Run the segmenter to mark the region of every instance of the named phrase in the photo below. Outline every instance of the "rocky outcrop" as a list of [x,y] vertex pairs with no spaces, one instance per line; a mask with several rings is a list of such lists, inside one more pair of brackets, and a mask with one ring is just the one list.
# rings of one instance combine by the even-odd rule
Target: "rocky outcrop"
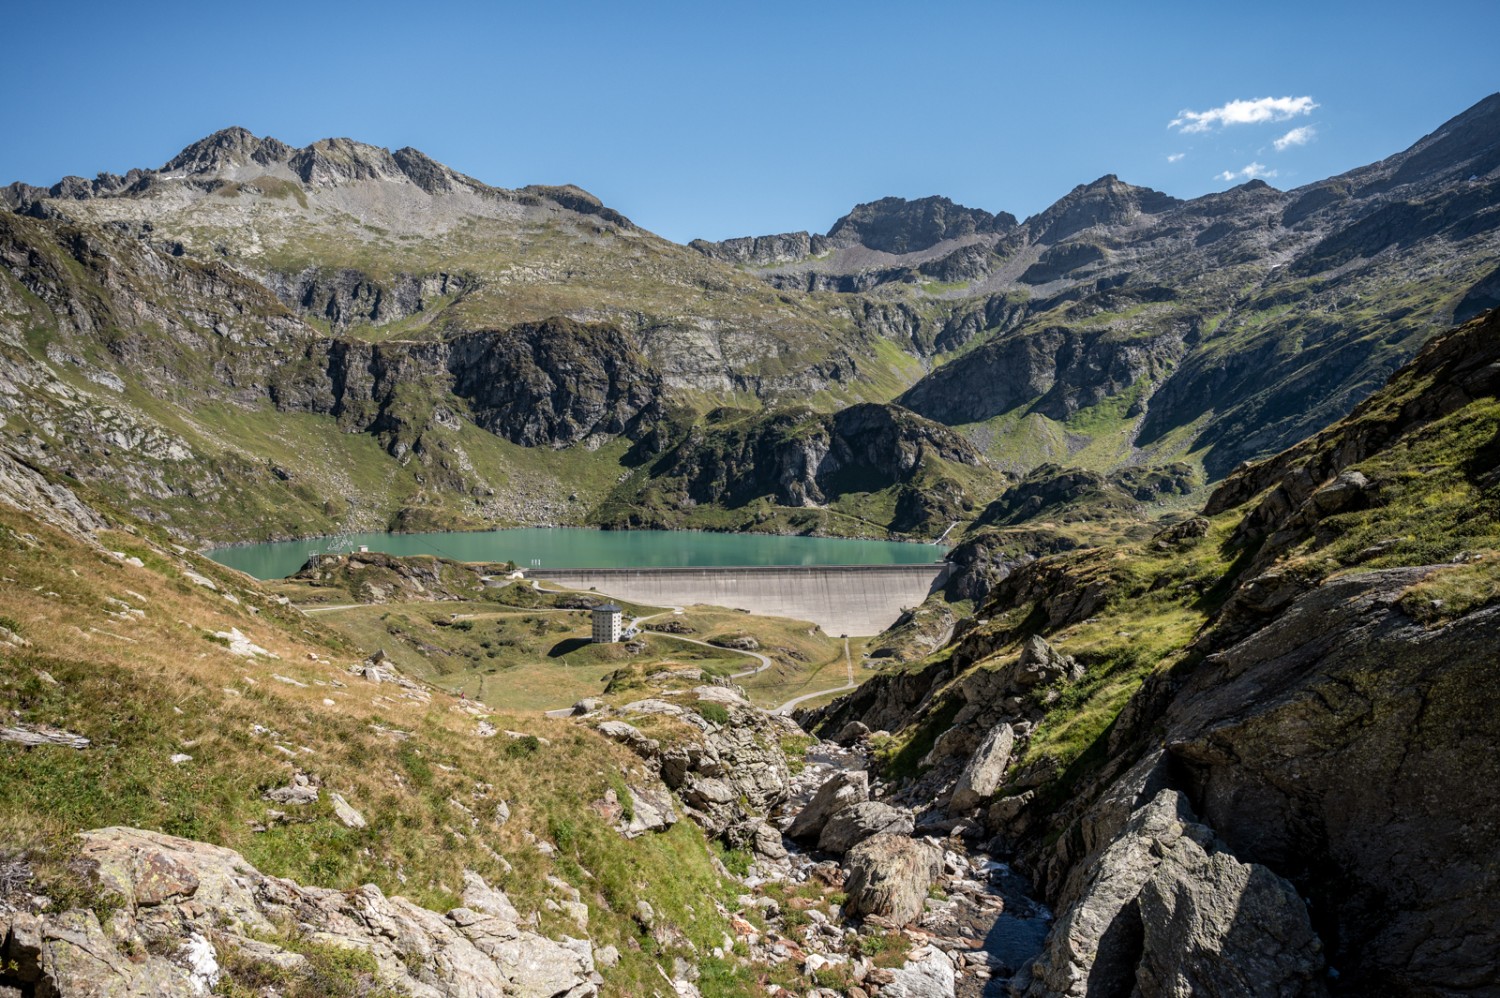
[[[1119,395],[1139,383],[1157,383],[1165,377],[1185,351],[1181,336],[1171,330],[1147,339],[1124,341],[1059,325],[995,338],[967,354],[962,363],[940,366],[897,399],[900,404],[931,419],[951,425],[984,421],[1025,405],[1026,410],[1064,421],[1082,409]],[[1126,411],[1127,417],[1141,413]]]
[[320,340],[310,345],[303,359],[279,373],[270,386],[271,399],[281,409],[334,415],[351,430],[382,435],[394,457],[420,456],[430,445],[425,438],[431,430],[457,430],[462,409],[478,426],[523,446],[560,447],[634,434],[661,415],[661,379],[617,328],[555,319],[499,331],[471,332],[439,342],[368,342],[346,339]]
[[1256,564],[1266,565],[1277,553],[1313,533],[1325,516],[1348,509],[1367,497],[1371,483],[1352,478],[1336,481],[1344,470],[1389,446],[1396,440],[1478,399],[1500,394],[1500,310],[1470,321],[1452,333],[1431,343],[1395,378],[1387,391],[1355,408],[1345,420],[1268,460],[1238,470],[1217,487],[1206,504],[1205,514],[1214,515],[1245,504],[1268,491],[1237,527],[1235,538],[1241,545],[1262,544]]
[[716,242],[697,239],[687,245],[710,258],[733,264],[760,267],[792,263],[823,253],[826,247],[826,237],[801,231],[767,236],[734,238]]
[[725,687],[700,687],[692,692],[703,701],[722,707],[728,718],[721,723],[709,720],[700,712],[672,701],[654,698],[623,705],[618,712],[620,716],[662,714],[692,725],[701,734],[665,747],[654,761],[666,786],[675,791],[690,816],[715,838],[750,820],[765,816],[788,796],[790,780],[789,768],[779,743],[785,722],[752,705],[737,692]]
[[459,298],[477,284],[473,277],[459,274],[400,275],[389,281],[378,281],[357,270],[343,269],[330,272],[307,270],[294,275],[272,272],[264,281],[287,306],[304,315],[326,321],[332,329],[343,331],[356,324],[385,325],[431,309],[439,303]]
[[1181,793],[1165,789],[1132,815],[1118,834],[1091,863],[1087,879],[1053,929],[1043,956],[1017,981],[1016,993],[1032,998],[1109,994],[1318,996],[1324,994],[1322,947],[1310,924],[1307,908],[1292,885],[1262,866],[1240,862],[1193,815]]
[[[892,490],[896,514],[887,528],[896,532],[940,533],[972,503],[961,484],[941,469],[944,461],[982,469],[987,462],[961,435],[894,405],[864,402],[828,415],[797,406],[760,414],[722,409],[691,429],[650,466],[651,480],[641,491],[673,498],[648,505],[640,493],[629,496],[630,526],[672,525],[683,509],[702,503],[738,508],[768,496],[777,506],[816,507],[835,501],[846,493]],[[640,518],[655,506],[663,522],[642,522]]]
[[865,840],[849,851],[844,860],[848,898],[844,910],[851,916],[877,916],[899,926],[914,920],[921,911],[929,887],[941,871],[943,851],[930,843],[895,834],[881,834]]
[[983,604],[993,587],[1019,569],[1040,557],[1072,550],[1079,546],[1079,541],[1065,533],[1041,528],[1002,530],[979,528],[965,534],[945,558],[952,568],[942,588],[951,600],[971,600],[977,607]]
[[1183,773],[1183,785],[1199,813],[1239,855],[1283,872],[1311,901],[1330,943],[1329,959],[1352,988],[1377,982],[1458,992],[1493,976],[1481,954],[1500,944],[1494,923],[1481,914],[1500,897],[1496,847],[1470,820],[1454,820],[1447,809],[1460,806],[1465,816],[1500,813],[1492,792],[1500,773],[1490,754],[1470,751],[1474,741],[1500,737],[1484,681],[1500,619],[1500,609],[1491,606],[1431,629],[1408,618],[1398,600],[1427,571],[1399,568],[1334,580],[1297,598],[1272,623],[1207,660],[1186,679],[1165,719],[1169,756]]
[[308,942],[368,953],[378,984],[416,996],[457,998],[481,993],[581,998],[598,992],[591,948],[585,939],[550,940],[529,930],[505,895],[473,874],[466,875],[462,905],[443,915],[419,907],[400,897],[388,897],[371,884],[346,892],[306,886],[262,874],[232,850],[138,829],[108,828],[82,834],[80,858],[101,891],[121,905],[103,920],[90,908],[0,913],[5,962],[0,970],[0,989],[21,988],[26,994],[201,996],[248,967],[269,968],[281,977],[311,976],[309,957],[268,940],[288,926]]
[[1080,184],[1044,212],[1026,221],[1025,227],[1031,239],[1044,244],[1055,244],[1088,229],[1100,226],[1115,226],[1129,224],[1143,214],[1159,214],[1184,203],[1159,191],[1127,184],[1111,173],[1089,184]]
[[468,402],[478,425],[523,446],[563,446],[615,436],[636,434],[662,415],[662,379],[616,327],[584,325],[561,319],[539,323],[517,326],[503,333],[477,332],[451,340],[446,366],[453,377],[453,393]]
[[90,507],[81,502],[75,494],[65,486],[51,482],[38,470],[0,449],[0,501],[28,512],[77,537],[90,539],[94,532],[105,528],[105,521]]
[[926,249],[941,242],[986,233],[1005,233],[1017,226],[1015,217],[1005,212],[995,215],[981,209],[967,208],[943,197],[931,197],[910,201],[895,197],[887,197],[874,202],[858,205],[833,225],[827,236],[828,244],[836,246],[861,245],[867,248],[893,254],[903,254]]

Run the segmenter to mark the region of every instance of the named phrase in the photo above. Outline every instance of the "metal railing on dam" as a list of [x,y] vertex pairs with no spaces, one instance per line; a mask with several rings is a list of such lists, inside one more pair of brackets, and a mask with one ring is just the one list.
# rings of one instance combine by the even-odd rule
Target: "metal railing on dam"
[[946,563],[918,565],[691,567],[650,568],[528,569],[525,576],[573,589],[594,590],[614,597],[657,606],[707,604],[814,622],[831,635],[874,635],[895,622],[903,610],[920,604],[945,578],[950,566]]

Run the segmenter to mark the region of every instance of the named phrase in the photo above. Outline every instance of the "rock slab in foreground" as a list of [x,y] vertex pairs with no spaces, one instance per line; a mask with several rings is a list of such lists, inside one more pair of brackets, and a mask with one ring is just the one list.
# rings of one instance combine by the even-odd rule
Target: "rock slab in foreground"
[[592,952],[587,940],[551,940],[521,928],[519,916],[506,897],[473,874],[466,875],[463,906],[441,915],[368,885],[349,892],[317,888],[262,875],[233,850],[157,833],[117,827],[82,833],[81,858],[94,869],[101,889],[121,897],[123,904],[104,926],[88,908],[41,914],[22,912],[0,914],[0,937],[7,938],[6,960],[13,961],[15,974],[41,995],[148,995],[178,998],[208,994],[218,981],[230,946],[245,959],[295,972],[306,964],[302,956],[256,938],[273,938],[281,925],[294,925],[318,943],[367,951],[374,959],[382,982],[418,998],[468,998],[484,994],[584,998],[596,993]]

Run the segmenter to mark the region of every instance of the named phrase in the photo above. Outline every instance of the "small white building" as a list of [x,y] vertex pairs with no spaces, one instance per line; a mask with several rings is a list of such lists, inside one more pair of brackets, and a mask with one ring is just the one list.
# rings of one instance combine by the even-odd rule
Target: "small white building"
[[592,609],[592,641],[596,643],[613,643],[621,640],[623,610],[616,604],[605,604]]

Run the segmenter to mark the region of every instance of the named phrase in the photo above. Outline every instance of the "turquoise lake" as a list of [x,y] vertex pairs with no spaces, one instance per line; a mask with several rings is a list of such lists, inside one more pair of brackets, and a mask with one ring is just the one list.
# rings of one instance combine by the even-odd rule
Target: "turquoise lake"
[[225,547],[208,552],[209,558],[259,579],[282,578],[299,570],[312,554],[357,550],[360,546],[394,555],[436,555],[459,561],[515,562],[518,567],[571,568],[926,564],[941,560],[947,548],[931,544],[754,534],[734,534],[682,531],[603,531],[574,528],[524,528],[481,532],[452,532],[409,534],[366,533],[326,538]]

